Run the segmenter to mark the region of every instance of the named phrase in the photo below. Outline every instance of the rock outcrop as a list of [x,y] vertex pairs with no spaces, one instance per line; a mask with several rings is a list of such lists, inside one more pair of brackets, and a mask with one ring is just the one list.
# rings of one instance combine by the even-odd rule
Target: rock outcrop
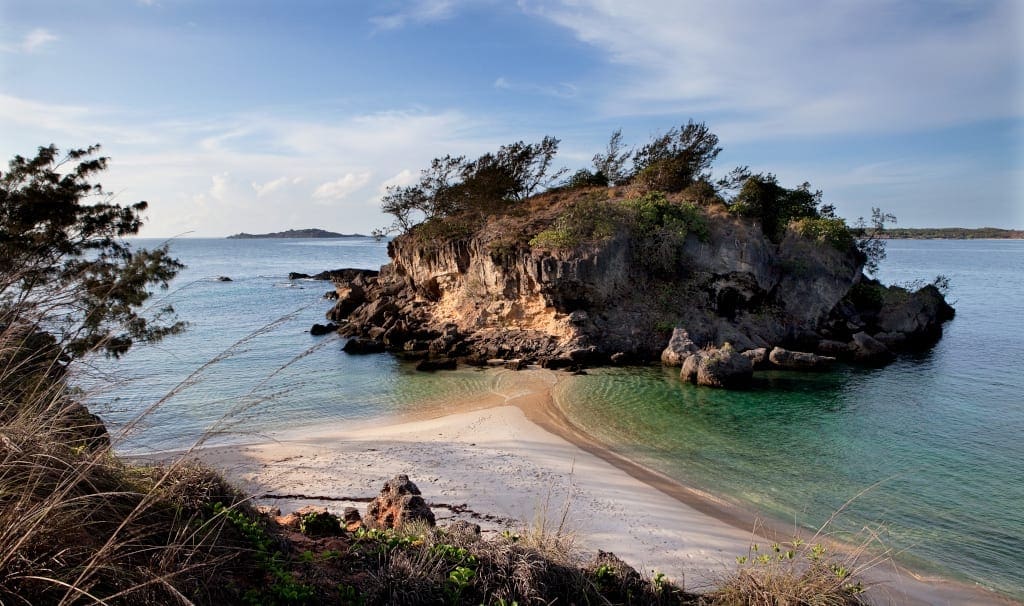
[[332,322],[328,322],[326,325],[317,323],[313,324],[309,331],[311,336],[320,336],[328,334],[337,330],[337,325]]
[[412,521],[420,520],[425,522],[431,526],[435,526],[435,516],[422,498],[420,489],[404,474],[388,480],[385,484],[379,495],[368,505],[365,519],[363,523],[372,528],[384,529],[397,527]]
[[739,353],[727,342],[722,348],[697,352],[687,357],[681,370],[680,376],[681,380],[703,386],[736,389],[749,386],[753,375],[753,364],[750,358]]
[[779,347],[774,347],[767,357],[772,365],[778,368],[789,370],[794,370],[817,371],[830,369],[836,358],[828,356],[824,356],[806,352],[792,351]]
[[[876,362],[887,357],[873,342],[892,352],[927,345],[941,334],[941,323],[953,316],[938,290],[930,286],[913,293],[897,287],[884,287],[862,275],[863,257],[854,247],[842,251],[825,242],[806,238],[791,228],[777,244],[764,236],[756,222],[708,211],[708,238],[689,235],[678,245],[675,264],[653,263],[627,228],[602,239],[560,250],[530,244],[530,235],[551,224],[559,209],[538,204],[523,213],[530,221],[498,215],[485,218],[479,228],[447,237],[425,237],[415,230],[388,243],[389,262],[379,273],[353,270],[334,279],[338,299],[327,315],[364,352],[368,341],[419,360],[450,360],[482,365],[495,358],[554,368],[659,360],[670,366],[681,366],[700,349],[730,344],[737,353],[777,347],[806,354],[771,363],[783,368],[819,368],[829,358]],[[749,362],[758,367],[767,366],[766,357],[748,353]]]

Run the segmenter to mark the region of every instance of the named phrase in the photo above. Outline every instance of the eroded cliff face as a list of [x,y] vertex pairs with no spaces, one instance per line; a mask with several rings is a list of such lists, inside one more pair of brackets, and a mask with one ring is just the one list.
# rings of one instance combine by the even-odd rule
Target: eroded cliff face
[[[560,366],[581,363],[657,360],[675,329],[684,328],[695,347],[717,347],[729,342],[738,352],[780,346],[813,351],[823,342],[831,354],[854,358],[856,333],[887,334],[886,349],[919,342],[924,333],[934,338],[947,314],[941,297],[924,305],[920,295],[893,295],[886,304],[887,290],[863,279],[860,255],[790,233],[777,245],[765,238],[756,224],[721,213],[708,215],[710,236],[703,241],[690,234],[674,260],[645,257],[628,229],[604,240],[563,251],[528,246],[524,240],[511,243],[484,228],[472,236],[436,241],[410,235],[399,236],[389,245],[390,262],[379,273],[336,282],[340,299],[328,317],[342,323],[342,332],[418,357],[461,358],[474,363],[494,359],[518,359]],[[850,295],[865,290],[879,294],[865,303]]]

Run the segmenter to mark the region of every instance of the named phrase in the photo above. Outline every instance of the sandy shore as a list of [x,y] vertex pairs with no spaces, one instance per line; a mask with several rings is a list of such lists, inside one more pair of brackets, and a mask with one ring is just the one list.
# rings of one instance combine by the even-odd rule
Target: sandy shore
[[[560,376],[550,371],[532,370],[509,374],[489,396],[448,406],[444,416],[348,427],[329,427],[277,434],[271,442],[206,448],[196,455],[219,468],[262,502],[290,510],[303,504],[320,504],[338,512],[349,504],[364,509],[386,479],[400,473],[408,474],[434,509],[441,525],[454,518],[472,520],[490,531],[543,524],[557,529],[567,507],[567,526],[584,550],[610,550],[643,572],[660,571],[690,589],[707,588],[735,565],[735,556],[746,554],[751,543],[770,544],[770,537],[793,536],[794,529],[759,527],[755,536],[756,517],[616,455],[579,433],[551,401],[550,391]],[[973,587],[935,579],[919,579],[889,563],[871,571],[876,602],[903,604],[1000,604],[1011,603]]]

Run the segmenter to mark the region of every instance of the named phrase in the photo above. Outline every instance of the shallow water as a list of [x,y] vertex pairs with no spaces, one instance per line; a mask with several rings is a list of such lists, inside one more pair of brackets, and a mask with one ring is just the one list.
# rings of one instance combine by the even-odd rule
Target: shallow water
[[1023,380],[1015,362],[1024,351],[1020,342],[1024,303],[1024,242],[892,241],[882,279],[889,282],[948,274],[957,312],[942,341],[928,354],[904,357],[882,369],[842,368],[828,374],[770,373],[750,392],[724,392],[680,384],[671,370],[658,368],[599,370],[563,383],[557,398],[572,420],[616,449],[674,477],[786,522],[815,529],[853,498],[830,528],[857,531],[866,526],[881,530],[884,544],[902,553],[900,559],[921,568],[976,581],[1018,597],[1024,596],[1024,577],[1018,568],[1020,540],[1024,535],[1024,415]]
[[[881,525],[885,541],[915,566],[978,582],[1024,598],[1024,576],[1019,572],[1017,552],[1024,529],[1024,378],[1019,370],[1024,299],[1024,241],[891,241],[881,277],[887,283],[949,275],[957,313],[941,342],[928,354],[904,357],[884,369],[843,368],[825,374],[767,373],[757,388],[748,392],[724,392],[680,384],[672,371],[659,368],[604,369],[561,382],[556,395],[569,417],[614,448],[668,474],[780,520],[815,528],[852,497],[856,497],[834,527],[851,530]],[[171,242],[173,252],[189,265],[166,295],[191,326],[187,333],[154,346],[136,347],[120,362],[98,361],[92,380],[86,381],[94,405],[114,427],[122,426],[209,361],[225,354],[159,407],[119,443],[123,451],[158,450],[186,446],[212,427],[232,438],[299,426],[352,422],[443,407],[445,399],[462,399],[497,389],[496,374],[469,369],[437,374],[419,373],[388,355],[350,356],[341,351],[342,341],[334,337],[314,338],[305,332],[331,305],[318,297],[331,288],[328,282],[286,280],[289,270],[310,273],[341,267],[377,267],[386,260],[385,245],[368,240],[183,240]],[[109,375],[118,377],[115,386],[98,392],[93,386]],[[216,282],[218,275],[231,276],[232,282]]]

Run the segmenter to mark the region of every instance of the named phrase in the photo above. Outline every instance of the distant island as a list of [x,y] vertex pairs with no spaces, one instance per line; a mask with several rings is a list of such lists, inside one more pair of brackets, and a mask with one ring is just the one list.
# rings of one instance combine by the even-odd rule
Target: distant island
[[1024,239],[1024,230],[1014,230],[989,227],[977,228],[963,228],[952,227],[948,228],[886,228],[878,237],[892,239]]
[[367,236],[360,234],[344,234],[328,231],[321,229],[311,228],[309,229],[289,230],[281,232],[277,232],[262,234],[250,234],[244,232],[228,236],[227,239],[252,239],[275,238],[366,238]]

